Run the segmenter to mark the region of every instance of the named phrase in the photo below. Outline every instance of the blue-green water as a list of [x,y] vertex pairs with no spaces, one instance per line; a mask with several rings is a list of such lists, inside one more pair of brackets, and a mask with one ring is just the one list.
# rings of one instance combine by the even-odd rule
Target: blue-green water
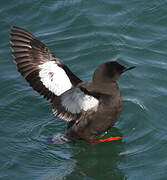
[[[167,180],[167,113],[166,109],[167,95],[167,1],[165,0],[88,0],[31,0],[27,1],[19,0],[5,0],[0,3],[0,75],[0,179],[5,180],[60,180],[64,179],[71,180],[149,180]],[[46,137],[58,133],[63,133],[66,127],[66,123],[54,117],[51,113],[50,104],[32,90],[16,70],[9,47],[9,34],[12,24],[25,28],[34,34],[47,45],[58,56],[82,79],[87,81],[91,79],[92,73],[98,64],[111,60],[119,59],[120,63],[131,66],[136,65],[136,69],[123,75],[119,80],[119,84],[124,100],[124,108],[115,126],[105,135],[108,137],[114,135],[122,135],[124,140],[117,142],[111,142],[99,144],[92,146],[83,142],[79,142],[74,144],[48,145],[45,141]]]

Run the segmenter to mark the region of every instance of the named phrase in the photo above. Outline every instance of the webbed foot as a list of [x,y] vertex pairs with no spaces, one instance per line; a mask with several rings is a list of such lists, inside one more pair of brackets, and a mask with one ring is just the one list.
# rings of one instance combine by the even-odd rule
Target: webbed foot
[[71,142],[73,141],[69,139],[66,135],[59,133],[57,134],[56,134],[52,136],[47,138],[47,142],[50,144],[62,144],[70,142]]

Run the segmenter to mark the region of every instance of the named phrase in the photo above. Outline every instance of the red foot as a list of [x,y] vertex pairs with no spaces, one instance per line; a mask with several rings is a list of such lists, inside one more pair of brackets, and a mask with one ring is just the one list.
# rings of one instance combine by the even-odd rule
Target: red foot
[[118,136],[114,137],[110,137],[108,138],[95,140],[91,142],[91,144],[95,144],[101,142],[105,142],[109,141],[118,140],[122,139],[122,137]]

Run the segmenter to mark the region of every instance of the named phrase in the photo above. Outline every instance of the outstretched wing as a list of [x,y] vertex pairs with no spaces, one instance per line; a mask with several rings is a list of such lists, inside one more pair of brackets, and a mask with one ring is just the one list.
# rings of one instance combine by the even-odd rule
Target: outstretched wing
[[64,63],[60,61],[60,59],[52,54],[47,47],[34,36],[32,34],[21,28],[14,26],[11,30],[11,43],[12,53],[15,58],[14,60],[17,66],[18,70],[22,75],[29,83],[32,88],[42,95],[48,100],[53,101],[55,97],[59,96],[82,81],[70,71],[68,67]]
[[98,98],[91,95],[87,94],[83,91],[81,87],[74,87],[64,93],[53,101],[53,114],[60,118],[65,120],[68,121],[72,121],[80,119],[80,117],[85,115],[89,110],[96,110],[99,103],[99,99]]

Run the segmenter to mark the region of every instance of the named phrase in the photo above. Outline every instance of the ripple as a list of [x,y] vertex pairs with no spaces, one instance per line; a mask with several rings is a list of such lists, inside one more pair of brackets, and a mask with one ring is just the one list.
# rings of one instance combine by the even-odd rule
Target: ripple
[[132,99],[124,99],[124,101],[128,101],[134,103],[134,104],[139,105],[140,108],[144,110],[148,110],[144,104],[143,105],[143,101],[142,103],[139,99],[134,99],[130,98]]
[[[1,3],[0,11],[2,16],[1,29],[1,46],[0,51],[1,55],[0,68],[1,66],[0,77],[1,88],[0,95],[0,110],[1,116],[0,127],[1,158],[0,156],[1,168],[1,177],[5,179],[44,179],[133,179],[166,179],[166,172],[167,158],[165,149],[167,141],[166,128],[167,124],[166,117],[166,96],[167,92],[166,79],[167,72],[166,59],[166,2],[161,0],[149,2],[145,1],[136,1],[130,2],[118,0],[116,1],[99,0],[85,1],[82,0],[50,1],[39,0],[24,2],[20,0],[11,2],[5,1]],[[34,34],[51,49],[55,50],[55,54],[59,56],[78,76],[85,80],[90,80],[93,72],[97,65],[109,60],[118,59],[120,63],[130,66],[136,65],[137,68],[122,75],[119,80],[119,85],[124,98],[123,110],[116,125],[117,131],[113,127],[109,133],[112,135],[122,134],[123,140],[117,143],[104,143],[93,147],[83,142],[74,144],[52,145],[48,145],[44,140],[50,135],[58,133],[63,133],[66,127],[66,123],[52,116],[49,104],[37,95],[19,75],[11,61],[11,56],[8,47],[8,39],[9,30],[12,25],[17,25],[25,28]]]
[[62,163],[60,164],[58,169],[52,169],[52,171],[51,171],[43,176],[43,177],[40,178],[43,180],[62,180],[68,175],[72,173],[76,165],[75,166],[75,161],[71,162]]

